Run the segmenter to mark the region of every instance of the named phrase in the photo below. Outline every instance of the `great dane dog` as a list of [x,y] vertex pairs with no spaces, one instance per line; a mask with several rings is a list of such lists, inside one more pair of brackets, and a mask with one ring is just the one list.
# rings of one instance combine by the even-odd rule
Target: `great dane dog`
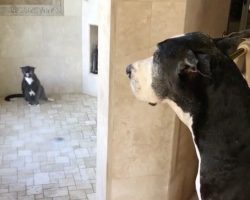
[[138,61],[128,66],[126,70],[133,93],[140,100],[147,102],[151,105],[156,105],[162,103],[168,103],[176,113],[181,120],[187,125],[193,135],[197,155],[199,162],[198,172],[196,180],[196,189],[200,200],[250,200],[250,91],[246,81],[229,55],[235,51],[237,47],[246,37],[250,37],[250,30],[241,32],[232,34],[222,38],[213,38],[199,32],[190,33],[165,40],[165,41],[158,43],[157,48],[152,57]]

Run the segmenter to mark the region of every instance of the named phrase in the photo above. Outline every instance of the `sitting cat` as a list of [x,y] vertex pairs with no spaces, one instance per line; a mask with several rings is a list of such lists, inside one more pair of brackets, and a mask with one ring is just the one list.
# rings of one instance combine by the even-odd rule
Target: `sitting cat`
[[46,95],[43,87],[34,72],[35,68],[31,66],[25,66],[21,68],[23,74],[22,87],[22,94],[17,94],[9,95],[6,97],[5,98],[6,101],[10,101],[13,98],[20,97],[24,97],[25,100],[31,105],[37,105],[39,104],[39,100],[52,101],[53,101],[53,99],[49,99]]

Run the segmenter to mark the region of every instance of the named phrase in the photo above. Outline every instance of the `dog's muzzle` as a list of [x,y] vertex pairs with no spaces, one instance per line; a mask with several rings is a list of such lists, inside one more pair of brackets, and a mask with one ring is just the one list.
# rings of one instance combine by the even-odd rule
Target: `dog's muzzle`
[[[155,98],[151,98],[156,95],[152,95],[153,93],[150,86],[147,89],[147,81],[144,80],[149,80],[150,76],[147,73],[146,69],[147,70],[146,66],[142,65],[138,68],[138,62],[136,66],[132,65],[134,64],[129,64],[126,68],[126,73],[130,81],[130,84],[133,92],[137,98],[145,101],[149,102],[149,105],[154,106],[158,103],[151,103],[151,99],[156,99]],[[149,76],[147,77],[143,77],[143,76],[147,75]]]

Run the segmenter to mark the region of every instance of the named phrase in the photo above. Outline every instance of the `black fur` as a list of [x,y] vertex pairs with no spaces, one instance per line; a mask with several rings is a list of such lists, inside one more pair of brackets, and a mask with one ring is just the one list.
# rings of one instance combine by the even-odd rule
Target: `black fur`
[[245,38],[249,38],[250,36],[250,29],[248,30],[246,30],[239,32],[232,33],[221,38],[214,38],[213,40],[215,44],[224,54],[229,56],[236,51],[236,50],[238,46]]
[[191,115],[193,119],[192,129],[201,157],[201,167],[200,171],[201,195],[202,200],[250,200],[250,93],[248,85],[235,64],[228,56],[237,46],[242,39],[242,37],[249,36],[250,30],[244,33],[234,34],[225,38],[213,39],[208,36],[201,33],[189,33],[182,37],[168,39],[158,44],[158,49],[154,54],[153,73],[152,82],[152,86],[157,96],[161,99],[170,99],[176,103],[183,110]]
[[6,101],[10,101],[11,98],[22,97],[30,104],[33,105],[38,105],[40,100],[43,100],[48,101],[48,99],[45,93],[44,89],[39,80],[35,74],[34,69],[35,71],[35,68],[31,66],[25,66],[20,68],[23,74],[22,87],[22,94],[16,94],[10,95],[6,97],[5,98]]
[[[177,38],[169,39],[159,44],[159,49],[154,56],[155,68],[161,72],[159,76],[153,78],[153,87],[155,91],[162,99],[169,98],[178,104],[185,112],[189,112],[193,118],[193,131],[195,136],[195,140],[201,155],[201,192],[202,200],[249,200],[250,196],[250,93],[247,83],[234,63],[218,46],[212,39],[207,36],[200,33],[191,33],[183,37]],[[186,68],[181,71],[178,70],[180,65],[187,57],[186,55],[189,51],[193,52],[193,59],[197,59],[196,69],[190,70],[190,65],[184,64]]]
[[24,97],[24,95],[22,94],[12,94],[14,95],[9,95],[5,97],[5,101],[11,101],[12,98],[17,98]]

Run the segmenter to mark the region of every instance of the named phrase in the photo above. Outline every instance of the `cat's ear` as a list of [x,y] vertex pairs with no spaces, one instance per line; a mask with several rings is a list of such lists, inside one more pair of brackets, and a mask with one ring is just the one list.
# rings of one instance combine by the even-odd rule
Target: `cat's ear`
[[33,71],[31,72],[34,72],[36,68],[32,66],[32,67],[29,68]]
[[24,72],[25,71],[25,67],[20,67],[21,71]]

